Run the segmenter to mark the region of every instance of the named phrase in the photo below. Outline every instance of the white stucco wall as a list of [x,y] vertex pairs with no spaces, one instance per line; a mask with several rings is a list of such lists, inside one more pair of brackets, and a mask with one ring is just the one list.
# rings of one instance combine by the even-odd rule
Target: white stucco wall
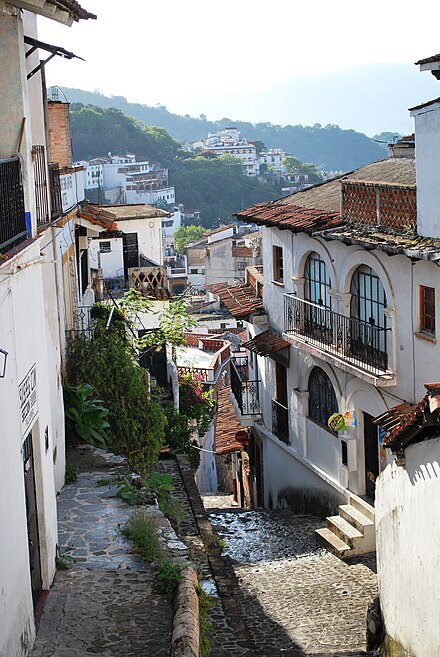
[[377,481],[376,502],[377,565],[381,606],[387,633],[401,644],[412,657],[438,657],[440,653],[440,625],[438,621],[440,613],[440,554],[438,540],[440,533],[440,518],[437,512],[440,489],[440,437],[408,447],[405,452],[406,468],[400,467],[394,462],[387,467]]
[[[22,453],[22,442],[31,430],[33,443],[43,588],[49,589],[54,575],[57,537],[56,508],[53,461],[54,439],[61,428],[52,424],[57,415],[52,405],[59,403],[59,398],[52,398],[52,394],[59,386],[59,371],[52,369],[59,356],[52,352],[53,338],[56,332],[56,304],[48,308],[49,301],[44,296],[48,286],[45,269],[50,263],[42,264],[40,256],[40,244],[36,242],[0,268],[0,346],[8,352],[6,376],[0,380],[0,415],[1,419],[0,466],[3,493],[0,500],[0,533],[8,539],[0,541],[0,655],[21,656],[32,642],[34,630],[33,610],[30,585],[28,546]],[[20,409],[19,386],[34,365],[36,369],[36,402],[29,422],[23,423]],[[25,268],[10,274],[10,269],[19,264]],[[45,445],[45,430],[47,426],[49,443]]]
[[118,227],[126,233],[138,233],[138,238],[139,252],[159,265],[163,265],[162,232],[161,216],[148,219],[131,219],[118,222]]
[[200,464],[196,476],[196,480],[198,488],[201,493],[214,492],[217,490],[217,476],[215,463],[214,444],[214,423],[212,423],[205,435],[199,438],[200,447],[205,451],[200,451]]
[[103,275],[105,279],[124,278],[123,250],[123,238],[113,238],[109,239],[103,238],[91,239],[89,246],[89,260],[93,268],[98,268],[99,261],[98,257],[101,242],[109,242],[111,250],[110,252],[104,252],[100,254],[101,266],[103,270]]
[[440,160],[440,102],[435,102],[412,112],[411,115],[415,117],[416,143],[416,167],[417,189],[417,229],[419,234],[428,237],[440,237],[440,193],[437,173]]
[[[358,246],[348,246],[336,241],[330,242],[285,230],[263,228],[263,257],[265,277],[264,296],[263,300],[271,328],[281,334],[284,329],[284,292],[291,292],[304,299],[304,266],[308,255],[314,250],[325,260],[331,283],[332,308],[343,315],[348,313],[350,301],[350,285],[352,276],[358,265],[367,264],[378,274],[386,291],[387,301],[387,321],[392,330],[388,332],[388,347],[389,367],[395,374],[394,381],[379,390],[367,380],[342,370],[335,361],[327,361],[298,347],[290,346],[290,364],[287,374],[291,458],[303,457],[313,466],[324,470],[333,482],[336,490],[341,486],[361,496],[365,493],[365,463],[363,425],[363,412],[376,416],[403,400],[414,402],[424,393],[424,382],[437,381],[440,352],[436,339],[430,340],[419,333],[419,296],[420,284],[440,290],[440,270],[435,264],[425,261],[412,262],[405,256],[389,256],[379,251],[368,252]],[[306,419],[308,411],[308,378],[314,365],[321,367],[332,381],[340,411],[356,410],[357,426],[335,436]],[[265,427],[270,429],[272,421],[271,401],[275,396],[275,362],[271,359],[258,359],[260,371],[260,397]],[[281,246],[283,250],[284,279],[282,286],[273,282],[273,245]],[[341,440],[349,441],[349,468],[343,467]],[[266,486],[278,487],[279,472],[267,470]],[[440,316],[440,294],[436,294],[436,315]],[[283,467],[287,470],[298,465],[285,459]],[[284,455],[286,449],[280,445]]]

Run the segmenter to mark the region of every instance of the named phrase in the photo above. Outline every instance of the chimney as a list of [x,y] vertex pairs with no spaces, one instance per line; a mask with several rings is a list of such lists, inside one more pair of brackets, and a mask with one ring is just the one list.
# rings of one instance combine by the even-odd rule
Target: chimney
[[72,150],[70,124],[69,105],[68,103],[57,101],[48,101],[48,119],[50,150],[50,161],[54,162],[58,162],[61,169],[72,167]]
[[[417,213],[417,231],[419,235],[425,237],[440,238],[440,186],[438,182],[438,173],[440,166],[440,98],[424,103],[410,109],[411,115],[415,120],[416,151]],[[421,71],[428,70],[435,74],[440,68],[440,54],[417,62]]]

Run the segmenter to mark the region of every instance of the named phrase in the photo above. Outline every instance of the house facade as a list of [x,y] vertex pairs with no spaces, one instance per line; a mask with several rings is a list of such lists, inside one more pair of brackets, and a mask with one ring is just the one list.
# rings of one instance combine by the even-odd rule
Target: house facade
[[[265,506],[291,505],[295,510],[327,513],[327,526],[317,538],[339,555],[374,549],[374,504],[376,480],[388,461],[383,445],[383,433],[372,420],[400,401],[414,401],[426,378],[436,380],[438,353],[435,323],[440,275],[437,263],[440,252],[432,179],[437,151],[436,102],[416,108],[417,164],[411,148],[395,149],[389,158],[275,202],[255,205],[236,214],[238,219],[262,225],[264,282],[263,303],[268,325],[257,327],[249,348],[256,354],[260,417],[250,419],[261,450]],[[285,343],[285,352],[264,348],[267,337],[257,338],[265,329]]]
[[3,491],[0,507],[0,525],[2,529],[0,580],[0,654],[20,657],[29,651],[35,636],[34,607],[42,591],[49,589],[54,576],[57,539],[56,494],[64,482],[64,419],[62,389],[62,363],[65,330],[74,319],[74,307],[79,305],[75,256],[75,219],[78,215],[80,198],[70,196],[69,179],[78,172],[68,171],[62,183],[60,163],[53,161],[58,155],[46,137],[49,131],[49,119],[44,100],[42,70],[38,50],[57,47],[37,44],[36,15],[44,15],[67,26],[81,19],[96,18],[74,2],[3,2],[0,8],[0,56],[3,63],[0,73],[2,119],[0,130],[0,412],[2,423],[0,444]]

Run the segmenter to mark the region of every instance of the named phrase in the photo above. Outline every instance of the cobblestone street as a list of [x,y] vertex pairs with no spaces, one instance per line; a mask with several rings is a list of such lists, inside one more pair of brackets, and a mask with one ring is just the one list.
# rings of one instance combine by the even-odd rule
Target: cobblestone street
[[95,654],[101,657],[168,657],[171,633],[172,611],[168,598],[154,590],[154,570],[131,552],[131,544],[118,532],[118,525],[122,525],[134,509],[115,496],[116,488],[112,486],[96,486],[98,480],[118,471],[121,461],[104,455],[100,458],[94,472],[80,472],[75,483],[64,487],[58,499],[59,545],[67,560],[75,558],[76,564],[67,570],[57,570],[55,581],[48,595],[43,611],[35,645],[29,657],[84,657]]
[[[201,574],[204,587],[215,592],[215,581],[220,592],[209,615],[211,626],[211,657],[334,657],[365,654],[365,610],[376,589],[376,578],[368,559],[348,565],[315,545],[314,531],[323,522],[311,516],[296,516],[289,511],[245,511],[231,507],[232,496],[205,496],[206,513],[197,493],[190,469],[184,463],[168,460],[159,462],[159,470],[173,474],[174,493],[185,507],[185,517],[179,527],[179,537],[188,547],[189,557]],[[131,553],[130,545],[117,529],[134,510],[115,495],[115,485],[96,486],[99,480],[118,470],[118,463],[104,457],[97,472],[79,472],[77,483],[64,487],[59,498],[59,543],[66,554],[77,559],[73,568],[58,571],[44,608],[37,638],[31,657],[84,657],[94,654],[104,657],[169,657],[172,611],[168,599],[154,589],[154,570]],[[183,550],[164,518],[161,531],[165,541]],[[221,557],[212,552],[212,541],[216,546],[220,537],[227,545]]]
[[[322,521],[311,516],[295,516],[289,511],[242,511],[222,508],[214,509],[215,501],[211,496],[207,501],[210,520],[227,544],[224,554],[229,560],[238,581],[237,596],[238,605],[258,654],[265,657],[305,657],[365,654],[366,609],[377,588],[376,576],[371,567],[372,559],[358,559],[366,563],[345,563],[317,546],[314,537],[314,530],[322,525]],[[221,497],[219,507],[223,506]]]

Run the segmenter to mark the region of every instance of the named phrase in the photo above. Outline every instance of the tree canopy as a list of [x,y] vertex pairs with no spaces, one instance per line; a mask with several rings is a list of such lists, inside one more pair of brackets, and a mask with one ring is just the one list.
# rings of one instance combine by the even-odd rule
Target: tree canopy
[[226,117],[217,121],[208,121],[203,114],[198,118],[170,113],[165,106],[153,107],[143,104],[130,103],[122,96],[107,97],[101,94],[75,89],[62,89],[72,102],[88,103],[101,107],[116,108],[148,125],[162,126],[174,139],[181,141],[197,141],[207,136],[208,132],[214,133],[233,125],[249,140],[264,143],[269,148],[280,148],[305,162],[312,162],[317,166],[324,165],[325,169],[348,171],[383,158],[383,148],[364,134],[352,130],[342,129],[337,125],[331,124],[323,126],[317,123],[312,126],[292,125],[279,125],[268,122],[253,123],[234,120]]
[[175,186],[177,201],[189,207],[201,210],[203,226],[210,227],[219,219],[231,218],[234,213],[252,204],[276,199],[280,197],[280,191],[270,185],[259,182],[256,178],[243,176],[241,161],[229,155],[211,158],[197,157],[190,159],[176,161],[172,174],[172,181]]
[[186,226],[181,226],[175,231],[174,235],[175,247],[179,253],[184,253],[186,248],[189,243],[197,240],[203,237],[203,236],[206,231],[202,226],[190,225]]
[[125,115],[120,110],[113,108],[104,109],[96,106],[86,106],[74,103],[71,107],[71,126],[75,160],[89,159],[93,157],[106,156],[109,151],[115,154],[131,152],[135,154],[138,158],[154,162],[158,161],[165,166],[169,166],[177,155],[183,155],[179,142],[172,138],[164,128],[156,126],[145,126],[135,119]]

